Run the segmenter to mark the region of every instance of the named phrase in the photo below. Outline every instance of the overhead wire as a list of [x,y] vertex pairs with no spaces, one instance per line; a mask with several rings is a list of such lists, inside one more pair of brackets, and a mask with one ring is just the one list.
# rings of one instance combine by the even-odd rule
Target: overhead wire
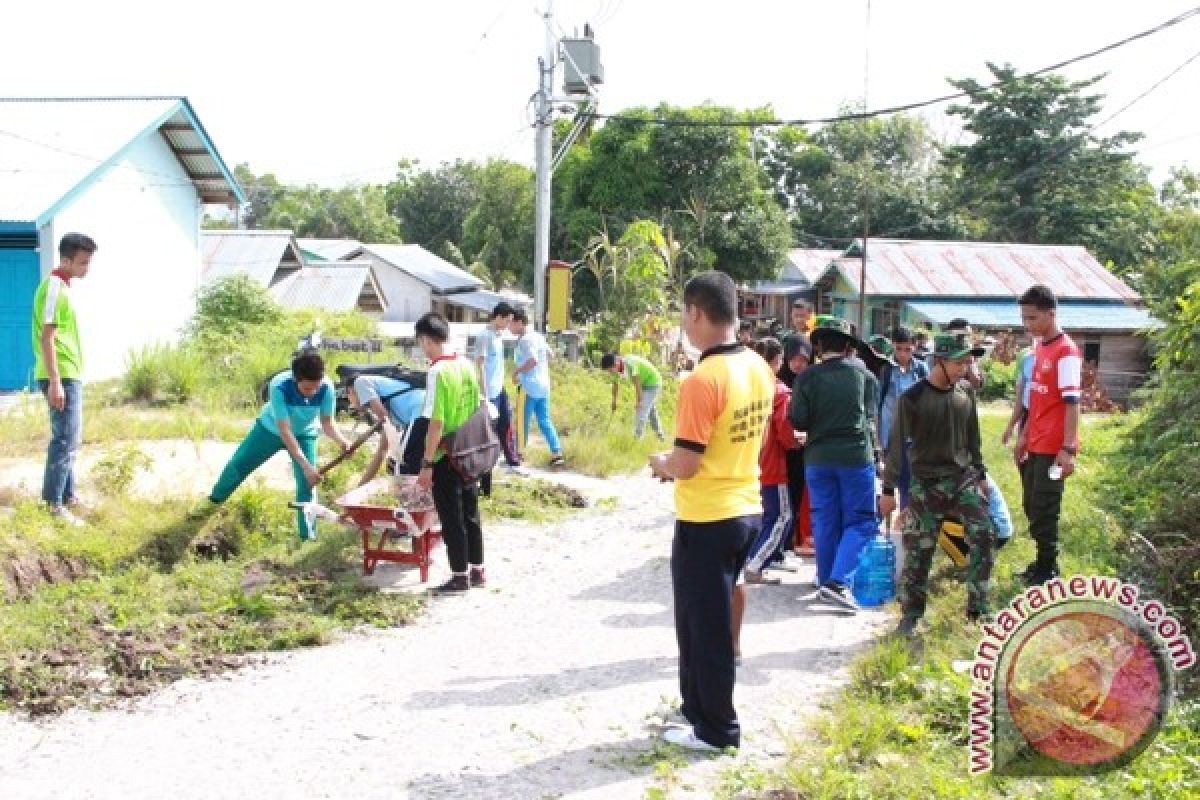
[[[590,113],[591,118],[635,124],[687,127],[741,127],[745,128],[795,126],[855,121],[920,109],[971,96],[971,92],[963,90],[919,101],[881,108],[822,117],[787,119],[774,118],[751,120],[693,120],[678,118],[651,118],[621,114],[610,114]],[[1000,87],[1019,80],[1035,77],[1079,63],[1113,51],[1132,43],[1167,30],[1200,14],[1200,7],[1195,7],[1151,28],[1139,32],[1107,45],[1012,78],[999,80],[980,87],[985,90]]]

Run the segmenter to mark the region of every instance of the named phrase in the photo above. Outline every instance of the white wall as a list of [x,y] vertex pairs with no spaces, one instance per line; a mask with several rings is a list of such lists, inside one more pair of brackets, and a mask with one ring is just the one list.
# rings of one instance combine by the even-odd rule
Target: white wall
[[84,348],[86,378],[91,381],[122,375],[128,350],[153,341],[174,341],[192,313],[200,274],[199,235],[201,212],[199,197],[183,169],[162,136],[154,133],[133,146],[118,162],[59,213],[43,232],[54,238],[42,242],[44,264],[47,250],[56,255],[58,239],[67,232],[79,231],[94,238],[99,246],[87,277],[73,284],[71,296],[76,309]]
[[422,315],[432,309],[432,291],[428,285],[411,277],[387,262],[381,260],[366,252],[360,257],[370,259],[375,265],[375,276],[389,306],[381,318],[385,321],[414,322]]

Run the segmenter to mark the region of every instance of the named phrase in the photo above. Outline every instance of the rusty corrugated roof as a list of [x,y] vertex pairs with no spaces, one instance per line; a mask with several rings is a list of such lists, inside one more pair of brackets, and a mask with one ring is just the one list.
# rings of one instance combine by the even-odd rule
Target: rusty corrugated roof
[[264,287],[271,287],[281,276],[278,271],[299,269],[305,263],[291,231],[287,230],[206,230],[201,235],[202,283],[208,284],[228,275],[244,273]]
[[[1082,299],[1138,302],[1141,296],[1101,264],[1083,246],[869,239],[866,293],[872,296],[1009,298],[1018,296],[1035,283],[1049,286],[1059,299]],[[861,259],[857,242],[847,253],[836,259],[830,267],[839,271],[853,287],[859,287]]]
[[831,262],[844,254],[842,250],[796,248],[788,252],[779,283],[803,283],[807,286],[811,286],[816,283],[825,272]]

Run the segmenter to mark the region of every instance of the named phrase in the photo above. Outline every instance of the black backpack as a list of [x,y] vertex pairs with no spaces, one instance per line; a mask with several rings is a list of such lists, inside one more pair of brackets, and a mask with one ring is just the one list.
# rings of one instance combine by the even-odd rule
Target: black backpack
[[474,483],[494,468],[500,457],[501,447],[492,425],[489,413],[487,401],[481,401],[475,411],[457,431],[444,437],[442,443],[451,467],[456,471],[465,483]]

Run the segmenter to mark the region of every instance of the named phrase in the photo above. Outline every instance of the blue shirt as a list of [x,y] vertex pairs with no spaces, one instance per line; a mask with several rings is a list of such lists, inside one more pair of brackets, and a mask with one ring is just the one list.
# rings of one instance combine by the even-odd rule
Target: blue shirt
[[535,331],[528,329],[518,341],[514,358],[518,368],[531,358],[536,359],[536,366],[517,376],[528,397],[536,399],[548,397],[550,390],[549,362],[550,354],[548,346],[543,336]]
[[899,366],[888,366],[882,382],[887,383],[881,402],[879,423],[881,441],[885,448],[889,441],[892,424],[894,420],[899,396],[929,374],[924,363],[914,357],[907,371],[902,370]]
[[353,387],[361,407],[366,407],[372,399],[381,399],[393,395],[386,403],[392,423],[398,427],[407,427],[415,419],[421,415],[426,393],[424,389],[413,389],[408,382],[382,376],[363,375],[355,379]]
[[504,388],[505,369],[504,362],[504,347],[501,334],[489,325],[477,338],[473,357],[484,359],[483,367],[484,389],[488,394],[488,399],[495,399]]
[[335,387],[328,378],[323,378],[317,391],[309,398],[301,394],[289,369],[278,374],[270,381],[268,399],[261,411],[258,419],[269,432],[279,435],[277,420],[287,419],[295,436],[316,437],[320,432],[320,416],[333,417],[335,409]]
[[1021,358],[1020,371],[1023,382],[1023,392],[1021,400],[1023,409],[1029,409],[1034,365],[1036,360],[1035,355],[1035,351],[1031,351]]

